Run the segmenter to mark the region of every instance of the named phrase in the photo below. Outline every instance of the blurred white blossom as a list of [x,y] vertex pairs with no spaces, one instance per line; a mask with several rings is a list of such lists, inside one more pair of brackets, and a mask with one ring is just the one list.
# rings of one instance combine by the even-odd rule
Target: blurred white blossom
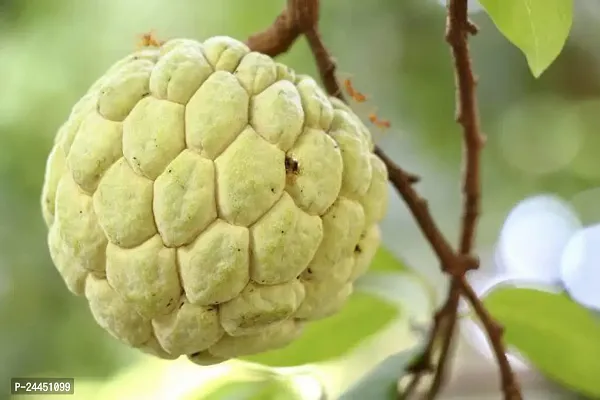
[[536,281],[542,283],[554,284],[560,282],[560,273],[561,255],[568,241],[581,227],[579,220],[568,204],[559,198],[551,195],[539,195],[523,200],[511,211],[501,230],[496,256],[496,261],[499,272],[518,278]]
[[572,298],[579,303],[589,308],[596,310],[600,310],[600,224],[596,224],[582,229],[571,237],[562,255],[561,262],[561,275],[562,281],[567,291]]
[[[484,296],[498,286],[524,287],[558,293],[562,292],[566,289],[574,300],[588,308],[600,309],[600,224],[584,228],[570,203],[552,195],[538,195],[523,200],[511,210],[501,230],[495,253],[491,261],[494,265],[492,274],[487,274],[477,271],[469,276],[469,280],[480,297]],[[481,327],[472,318],[465,318],[461,324],[464,333],[468,341],[487,358],[493,358],[492,350]],[[509,359],[516,369],[527,368],[526,360],[512,350]],[[462,304],[462,312],[467,310],[466,304]]]

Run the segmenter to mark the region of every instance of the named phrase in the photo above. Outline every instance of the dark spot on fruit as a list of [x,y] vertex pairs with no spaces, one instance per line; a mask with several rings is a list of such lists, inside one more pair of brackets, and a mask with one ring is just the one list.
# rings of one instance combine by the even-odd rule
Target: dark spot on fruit
[[296,175],[298,174],[300,170],[298,161],[292,157],[288,156],[286,156],[284,162],[285,167],[287,175],[288,174],[292,174]]
[[357,244],[355,247],[354,252],[357,253],[361,253],[362,251],[361,247]]
[[200,352],[196,352],[191,354],[190,353],[190,357],[195,357],[200,355],[202,353]]
[[274,188],[270,188],[271,192],[274,193],[275,193],[275,189]]
[[312,274],[312,272],[311,268],[308,268],[307,271],[309,274]]

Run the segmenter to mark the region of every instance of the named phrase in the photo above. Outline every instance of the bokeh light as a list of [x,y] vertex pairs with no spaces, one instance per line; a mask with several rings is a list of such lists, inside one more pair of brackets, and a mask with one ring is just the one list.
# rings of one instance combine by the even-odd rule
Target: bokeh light
[[[586,307],[600,310],[600,252],[600,225],[583,227],[572,203],[566,201],[555,195],[541,194],[524,199],[511,210],[500,232],[497,247],[491,261],[494,265],[492,272],[487,274],[477,271],[469,276],[469,280],[480,297],[501,286],[507,286],[529,288],[557,293],[564,292],[565,288],[574,300]],[[468,339],[488,360],[494,357],[485,333],[481,327],[472,318],[464,318],[461,324]],[[512,348],[509,357],[511,364],[520,369],[528,368],[527,361]],[[591,191],[573,197],[581,210],[598,193]],[[469,309],[466,304],[462,304],[462,313]]]
[[579,116],[576,111],[568,102],[552,96],[531,96],[520,103],[516,102],[506,111],[497,128],[500,150],[506,162],[520,172],[527,175],[532,176],[549,174],[561,170],[574,160],[580,150],[583,136],[583,130]]
[[586,307],[600,311],[600,225],[595,225],[584,228],[574,235],[569,241],[561,258],[561,273],[562,281],[567,291],[574,300]]
[[498,265],[500,272],[518,278],[529,279],[547,283],[557,283],[560,278],[560,258],[563,250],[570,237],[579,229],[581,225],[576,215],[571,209],[568,203],[553,195],[540,195],[523,200],[511,211],[502,228],[496,253]]

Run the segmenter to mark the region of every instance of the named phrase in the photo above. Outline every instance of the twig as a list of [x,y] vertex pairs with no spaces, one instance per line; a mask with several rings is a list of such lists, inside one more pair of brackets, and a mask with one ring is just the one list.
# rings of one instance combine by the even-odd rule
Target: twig
[[[463,214],[459,250],[461,254],[468,254],[472,251],[475,235],[477,219],[480,213],[480,193],[481,189],[480,172],[480,156],[485,139],[480,130],[475,90],[476,80],[472,69],[467,36],[477,34],[478,28],[468,20],[468,0],[450,0],[448,8],[446,39],[452,51],[457,85],[457,122],[463,126],[463,145],[465,156],[463,183]],[[483,323],[494,351],[500,370],[503,391],[506,399],[520,399],[521,395],[502,342],[502,328],[491,317],[463,275],[461,278],[453,277],[449,298],[452,299],[452,314],[449,318],[456,320],[458,305],[458,291],[461,290]],[[443,369],[450,345],[451,337],[446,339],[438,365]],[[433,382],[431,394],[435,395],[439,390],[444,374],[441,370]]]
[[477,33],[476,27],[468,21],[467,12],[467,0],[450,0],[446,39],[452,50],[458,90],[457,97],[457,121],[463,126],[463,144],[465,155],[465,164],[463,182],[464,201],[460,245],[460,253],[469,254],[472,250],[475,234],[477,220],[480,212],[480,155],[484,142],[484,138],[480,131],[475,91],[476,84],[471,64],[467,39],[469,34]]
[[[451,47],[457,84],[457,121],[463,126],[463,146],[465,157],[463,184],[463,213],[459,249],[460,254],[470,254],[473,246],[480,206],[480,155],[483,144],[483,138],[479,126],[477,105],[475,95],[475,82],[470,59],[467,39],[469,34],[476,35],[477,27],[468,20],[467,8],[468,4],[466,0],[450,0],[448,8],[446,40]],[[447,362],[452,346],[454,337],[460,296],[461,285],[460,278],[455,276],[452,280],[447,301],[443,308],[445,312],[446,323],[444,332],[440,327],[438,332],[434,332],[434,336],[441,335],[443,339],[434,379],[427,397],[433,399],[438,394],[446,378]],[[505,374],[501,358],[507,359],[503,348],[497,356],[503,378]],[[492,330],[488,329],[488,333],[492,338]],[[466,292],[472,289],[464,287]],[[474,301],[479,302],[476,296]],[[509,393],[505,390],[505,396]]]
[[[420,196],[412,187],[413,183],[418,182],[418,177],[405,171],[397,165],[385,154],[381,148],[376,147],[374,152],[387,166],[389,178],[404,199],[425,236],[447,271],[452,274],[465,270],[473,269],[478,266],[478,260],[468,257],[456,257],[452,248],[435,223],[429,211],[427,201]],[[318,31],[318,27],[314,26],[306,35],[311,49],[315,58],[323,82],[329,94],[345,101],[342,92],[335,76],[336,67],[335,62],[325,47]]]
[[[475,94],[475,79],[472,71],[467,39],[469,34],[476,35],[477,27],[468,20],[467,0],[451,0],[448,7],[446,39],[452,50],[457,83],[457,120],[463,127],[463,141],[465,156],[465,164],[463,182],[463,214],[459,250],[460,254],[467,255],[472,251],[480,205],[480,153],[485,139],[480,132]],[[520,399],[521,395],[505,353],[501,338],[502,332],[498,324],[493,321],[463,276],[453,276],[447,300],[436,316],[427,347],[421,358],[413,364],[414,374],[407,391],[413,391],[423,374],[429,371],[433,350],[438,338],[443,338],[433,382],[427,397],[431,399],[436,397],[445,379],[446,366],[455,331],[460,290],[461,289],[482,321],[494,350],[501,372],[503,390],[506,399]]]
[[456,332],[457,314],[461,291],[461,287],[459,278],[453,277],[451,283],[448,296],[444,305],[441,309],[439,317],[443,322],[434,327],[431,340],[435,340],[441,337],[442,342],[434,374],[434,379],[429,390],[428,398],[432,399],[436,397],[445,382],[448,368],[448,360],[453,344],[454,336]]
[[286,52],[293,44],[300,34],[299,30],[289,11],[287,6],[271,25],[265,30],[250,36],[245,43],[253,50],[273,57]]
[[325,88],[330,95],[338,98],[341,100],[347,102],[344,98],[340,87],[335,76],[336,66],[335,62],[330,54],[325,47],[322,40],[316,25],[306,31],[305,34],[311,50],[315,59]]
[[[506,399],[515,400],[521,399],[520,391],[507,360],[501,338],[502,330],[493,320],[464,276],[467,270],[478,268],[479,261],[471,252],[479,210],[480,185],[479,168],[479,155],[483,142],[479,129],[474,89],[475,82],[471,68],[467,42],[467,33],[475,34],[477,29],[467,18],[467,0],[450,0],[447,35],[454,56],[458,90],[458,121],[463,126],[466,161],[463,186],[464,204],[460,252],[455,252],[435,223],[429,211],[427,203],[412,187],[420,178],[405,171],[395,164],[379,147],[374,151],[387,166],[390,181],[404,200],[441,263],[442,269],[452,277],[452,285],[445,303],[436,314],[426,350],[410,368],[414,378],[405,396],[415,387],[423,373],[432,369],[431,361],[435,345],[439,339],[443,340],[441,353],[429,398],[434,398],[443,382],[444,369],[456,322],[459,294],[463,293],[484,325],[497,357],[502,374],[503,387]],[[328,93],[344,101],[340,87],[335,76],[336,64],[323,43],[318,30],[319,0],[288,0],[286,9],[277,17],[272,26],[248,39],[247,43],[252,50],[275,56],[287,51],[301,33],[305,35],[317,64],[323,83]]]

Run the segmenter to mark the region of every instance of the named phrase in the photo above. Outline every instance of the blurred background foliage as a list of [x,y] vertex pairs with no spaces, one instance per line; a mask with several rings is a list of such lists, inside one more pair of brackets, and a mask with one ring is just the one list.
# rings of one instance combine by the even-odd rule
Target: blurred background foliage
[[[284,0],[180,0],[176,1],[156,0],[0,0],[0,383],[14,376],[47,374],[105,379],[143,356],[122,346],[96,326],[83,300],[74,298],[65,288],[49,258],[39,204],[45,161],[57,129],[86,88],[116,60],[133,50],[141,33],[153,29],[160,38],[189,37],[201,39],[222,33],[242,39],[271,23],[284,4]],[[550,192],[571,200],[584,224],[598,222],[600,192],[594,191],[600,179],[600,22],[600,3],[593,0],[577,0],[572,34],[557,61],[537,80],[532,77],[522,54],[497,31],[485,13],[475,13],[472,17],[482,30],[471,42],[475,69],[479,77],[478,95],[483,129],[488,136],[483,165],[483,211],[479,241],[481,254],[490,253],[506,215],[517,202],[535,193]],[[460,129],[454,122],[454,84],[448,47],[444,40],[445,9],[435,0],[330,0],[322,2],[322,34],[338,62],[340,74],[352,77],[357,88],[372,97],[369,103],[355,108],[364,117],[373,110],[393,123],[388,132],[372,129],[379,142],[403,166],[424,176],[419,188],[430,200],[432,211],[450,237],[455,239],[459,219]],[[391,193],[390,213],[382,225],[387,248],[423,274],[438,288],[443,288],[437,264],[402,203]],[[317,74],[307,45],[302,39],[281,59],[301,73]]]

